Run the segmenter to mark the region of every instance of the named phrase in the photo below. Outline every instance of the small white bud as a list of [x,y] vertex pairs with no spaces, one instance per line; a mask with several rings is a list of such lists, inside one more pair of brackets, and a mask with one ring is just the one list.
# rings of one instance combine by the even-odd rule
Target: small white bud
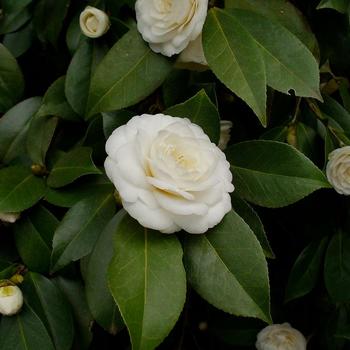
[[231,136],[230,134],[232,126],[233,125],[231,121],[226,120],[222,120],[221,122],[220,120],[220,137],[219,141],[218,146],[221,150],[225,150],[229,141]]
[[4,286],[0,287],[0,314],[7,316],[9,316],[17,314],[21,309],[23,305],[23,295],[19,287],[18,287],[14,285],[7,285],[9,286]]
[[107,32],[110,26],[109,18],[105,12],[96,8],[89,6],[87,6],[84,11],[80,15],[80,27],[83,34],[91,38],[97,38],[101,36]]
[[20,213],[13,212],[3,213],[0,212],[0,220],[4,222],[11,223],[13,223],[19,219],[20,215]]

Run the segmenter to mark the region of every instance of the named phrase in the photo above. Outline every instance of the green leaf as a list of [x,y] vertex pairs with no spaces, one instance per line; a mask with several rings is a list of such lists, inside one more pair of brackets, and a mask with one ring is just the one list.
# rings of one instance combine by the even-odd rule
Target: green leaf
[[350,237],[348,232],[339,232],[334,235],[327,249],[324,268],[324,276],[326,287],[330,296],[334,302],[342,302],[349,301],[350,297],[348,291],[350,287]]
[[67,299],[70,302],[74,316],[76,327],[75,337],[73,349],[86,350],[88,349],[92,339],[91,325],[93,321],[93,318],[88,307],[86,299],[85,294],[84,288],[81,282],[75,279],[73,280],[65,278],[61,276],[57,276],[53,281],[56,283]]
[[31,14],[28,8],[22,8],[12,12],[6,12],[6,9],[0,20],[0,35],[14,32],[23,26],[26,22],[30,20],[31,16]]
[[102,176],[98,175],[99,176],[93,175],[84,177],[70,185],[57,189],[49,188],[45,196],[46,201],[57,206],[64,207],[71,207],[80,201],[88,197],[97,195],[105,193],[113,193],[115,188],[113,184],[108,180]]
[[80,17],[80,13],[79,13],[75,16],[74,16],[69,25],[66,34],[66,40],[67,46],[72,55],[77,50],[81,42],[84,41],[89,40],[82,32],[80,28],[79,17]]
[[56,272],[71,262],[76,261],[89,254],[92,250],[106,222],[111,219],[115,211],[114,198],[112,194],[103,194],[87,198],[74,205],[65,215],[55,233],[53,241],[53,251],[51,263],[52,268],[52,272]]
[[256,236],[263,250],[266,257],[271,258],[275,257],[268,240],[266,234],[263,224],[260,219],[258,215],[255,211],[249,204],[239,197],[234,194],[231,196],[232,206],[234,211],[248,224],[250,228]]
[[50,334],[57,350],[70,350],[73,341],[74,331],[73,319],[70,306],[63,294],[54,283],[40,274],[30,272],[25,275],[25,279],[22,288],[27,302],[33,309],[43,322]]
[[29,168],[21,166],[12,166],[0,170],[0,212],[20,212],[32,206],[44,196],[46,189],[46,187],[43,179],[38,177],[34,176]]
[[129,216],[125,216],[121,221],[115,233],[114,244],[115,254],[108,271],[108,277],[110,288],[130,333],[133,350],[148,350],[155,349],[171,331],[179,317],[184,304],[186,292],[186,278],[182,260],[183,251],[180,244],[175,235],[164,235],[158,232],[147,229],[141,226]]
[[71,107],[68,103],[66,99],[64,91],[65,85],[65,76],[64,76],[57,79],[48,89],[43,98],[42,104],[38,113],[38,116],[56,116],[60,117],[69,121],[77,121],[81,118],[73,111]]
[[30,22],[19,30],[13,33],[9,33],[4,36],[3,43],[6,47],[12,54],[14,57],[18,57],[25,53],[31,46],[34,39],[34,31],[32,22]]
[[49,116],[41,116],[40,114],[36,114],[32,119],[30,123],[28,132],[26,140],[27,150],[30,157],[34,164],[44,165],[45,163],[46,154],[49,148],[53,138],[58,122],[58,118]]
[[320,81],[318,63],[310,51],[306,48],[304,44],[284,27],[278,23],[258,14],[244,10],[231,10],[230,15],[234,17],[249,34],[259,49],[265,62],[267,84],[276,90],[286,93],[293,89],[296,96],[313,97],[322,101],[319,89]]
[[135,114],[136,113],[126,110],[121,110],[113,112],[103,113],[102,112],[103,122],[103,128],[104,134],[106,139],[110,136],[115,129],[127,123]]
[[207,95],[204,89],[202,89],[194,96],[185,102],[171,107],[166,110],[165,113],[170,115],[176,117],[188,118],[194,123],[200,126],[204,131],[208,135],[212,142],[218,143],[220,136],[220,116],[216,106],[212,102]]
[[93,45],[92,41],[85,40],[81,43],[78,49],[75,53],[69,66],[67,71],[67,75],[65,85],[65,92],[67,99],[74,110],[80,115],[84,116],[85,111],[87,102],[90,83],[91,72],[93,56]]
[[349,5],[349,0],[321,0],[317,7],[317,9],[321,9],[328,8],[333,9],[337,11],[342,13],[346,13],[348,11]]
[[29,5],[32,1],[33,0],[15,0],[17,1],[9,0],[2,0],[1,3],[2,8],[5,13],[12,13],[22,9]]
[[332,97],[325,95],[324,98],[324,103],[319,105],[319,106],[321,110],[324,114],[332,119],[348,134],[350,134],[350,113],[334,99]]
[[13,107],[4,115],[0,118],[0,137],[1,141],[0,146],[0,161],[6,164],[10,162],[17,157],[25,153],[26,149],[25,141],[30,121],[33,116],[37,111],[42,100],[38,97],[34,97],[23,101]]
[[259,118],[262,124],[266,126],[266,77],[263,57],[253,38],[234,16],[227,12],[216,8],[209,10],[203,30],[203,47],[206,58],[210,67],[218,78],[231,90],[246,102],[252,109]]
[[101,174],[100,170],[94,165],[91,154],[92,154],[92,149],[88,147],[78,147],[69,152],[62,155],[57,161],[54,165],[47,180],[47,184],[51,187],[55,188],[64,186],[71,183],[80,177],[85,175],[92,174]]
[[288,128],[283,126],[279,126],[279,127],[272,128],[263,133],[259,138],[259,139],[264,140],[270,140],[274,141],[285,142],[286,141]]
[[25,265],[32,271],[43,273],[48,273],[50,269],[50,262],[52,247],[52,241],[53,235],[59,223],[55,216],[42,206],[38,206],[15,224],[15,239],[17,248],[20,256]]
[[85,281],[85,289],[89,307],[96,321],[107,331],[112,334],[116,334],[124,325],[118,308],[112,296],[107,284],[107,273],[108,267],[113,257],[113,238],[118,226],[125,215],[125,213],[122,209],[107,225],[100,236],[91,255],[90,254]]
[[8,50],[5,46],[0,43],[0,113],[5,112],[10,108],[20,99],[23,94],[24,88],[24,81],[22,73],[18,65],[16,60]]
[[307,158],[301,153],[291,146],[279,142],[258,140],[260,141],[249,141],[236,144],[228,148],[226,152],[227,158],[231,164],[233,176],[233,182],[236,188],[237,193],[243,198],[255,204],[266,207],[275,208],[289,205],[301,199],[315,191],[321,188],[329,188],[330,186],[322,172]]
[[240,216],[231,210],[224,218],[220,224],[215,227],[206,235],[187,235],[185,243],[185,264],[188,280],[196,291],[206,300],[217,308],[234,315],[258,318],[267,322],[271,322],[269,299],[269,285],[267,264],[261,247],[253,232]]
[[62,0],[58,1],[54,0],[40,0],[37,4],[35,8],[34,17],[34,22],[37,34],[39,39],[44,42],[49,41],[52,45],[56,46],[58,38],[62,28],[64,21],[70,2],[70,0]]
[[316,144],[317,138],[317,134],[315,130],[307,125],[301,122],[298,122],[295,127],[295,129],[296,145],[294,145],[299,151],[303,153],[309,158],[313,159],[315,155]]
[[151,94],[155,89],[159,87],[171,70],[171,61],[164,57],[153,52],[143,40],[136,29],[132,29],[126,34],[113,46],[97,68],[95,73],[92,78],[88,101],[88,118],[100,112],[122,109],[135,104]]
[[314,53],[317,57],[319,54],[319,50],[317,40],[306,20],[303,15],[291,2],[283,0],[271,0],[267,1],[253,0],[225,0],[225,8],[235,8],[247,10],[257,13],[266,17],[272,21],[278,22],[293,34],[308,47],[310,51]]
[[301,297],[312,291],[316,284],[321,271],[324,255],[328,241],[328,237],[325,237],[320,240],[316,240],[309,244],[301,253],[296,260],[290,273],[286,290],[286,295],[285,300],[288,301]]
[[15,316],[11,317],[2,317],[0,325],[0,350],[37,350],[41,349],[50,350],[55,350],[55,349],[48,333],[39,317],[35,314],[31,308],[25,305],[21,312]]

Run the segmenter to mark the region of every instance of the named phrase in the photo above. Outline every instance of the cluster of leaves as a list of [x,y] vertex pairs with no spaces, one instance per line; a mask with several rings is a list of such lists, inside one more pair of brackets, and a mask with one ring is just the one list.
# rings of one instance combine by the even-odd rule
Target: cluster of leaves
[[[349,52],[337,52],[339,44],[320,34],[317,40],[304,16],[309,16],[317,35],[319,18],[325,10],[331,21],[345,23],[336,35],[350,35],[347,0],[299,3],[304,14],[292,4],[283,0],[228,0],[209,10],[203,33],[204,51],[210,70],[200,72],[179,68],[175,61],[152,52],[136,30],[132,0],[77,1],[61,0],[0,0],[0,114],[0,212],[21,212],[21,218],[14,225],[0,226],[0,279],[10,278],[16,272],[24,275],[25,308],[17,316],[0,318],[0,349],[84,349],[98,347],[106,340],[127,349],[129,333],[133,349],[155,349],[175,329],[165,341],[164,348],[211,348],[213,341],[224,349],[230,346],[253,346],[257,332],[265,323],[292,320],[307,334],[312,334],[311,343],[318,349],[343,349],[349,336],[350,239],[346,219],[349,204],[330,190],[314,191],[330,187],[323,172],[330,150],[350,144],[350,98],[346,76],[349,67],[339,62],[337,54],[349,59]],[[168,236],[143,228],[118,206],[113,186],[103,173],[104,143],[113,130],[137,114],[160,112],[175,116],[187,117],[202,127],[214,143],[219,141],[220,119],[233,120],[231,145],[226,152],[234,177],[233,209],[220,224],[205,235],[194,236],[184,233]],[[106,10],[112,26],[106,35],[96,40],[85,38],[79,30],[79,14],[88,4]],[[303,323],[300,313],[308,305],[308,324]],[[267,226],[273,253],[263,225]],[[272,319],[270,311],[270,284],[272,300]],[[270,283],[266,257],[270,263]]]

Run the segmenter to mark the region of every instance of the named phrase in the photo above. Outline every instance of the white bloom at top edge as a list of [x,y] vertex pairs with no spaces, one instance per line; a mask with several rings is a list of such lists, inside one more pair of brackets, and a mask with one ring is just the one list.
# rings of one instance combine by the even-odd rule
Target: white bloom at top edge
[[258,333],[257,337],[256,346],[257,350],[306,350],[307,341],[301,332],[291,327],[289,323],[284,323],[282,324],[276,324],[270,325],[266,327]]
[[144,40],[148,42],[152,50],[169,57],[178,54],[186,48],[189,44],[200,36],[207,15],[208,5],[208,0],[137,0],[135,6],[137,21],[137,27]]

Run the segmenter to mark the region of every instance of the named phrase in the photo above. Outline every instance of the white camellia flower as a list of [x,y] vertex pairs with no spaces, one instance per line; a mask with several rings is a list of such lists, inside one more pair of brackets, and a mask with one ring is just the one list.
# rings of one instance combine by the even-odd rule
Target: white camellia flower
[[0,314],[7,316],[9,316],[17,314],[21,309],[23,305],[23,295],[19,287],[18,287],[14,285],[6,285],[8,286],[4,286],[0,287]]
[[190,233],[203,233],[220,222],[226,213],[231,210],[231,202],[229,193],[234,190],[230,168],[224,154],[215,144],[211,143],[208,137],[199,126],[192,123],[187,119],[177,118],[162,114],[152,115],[145,114],[133,117],[127,124],[116,129],[108,139],[106,145],[107,158],[105,162],[106,173],[118,190],[124,207],[129,214],[145,227],[158,230],[164,233],[172,233],[183,229]]
[[91,38],[97,38],[101,36],[107,32],[109,28],[110,24],[109,18],[105,12],[96,8],[89,6],[87,6],[84,11],[80,15],[80,27],[83,34]]
[[135,6],[137,21],[137,27],[144,40],[148,42],[152,50],[169,57],[182,51],[188,46],[190,42],[195,40],[200,36],[206,18],[208,7],[208,0],[137,0]]
[[20,217],[20,213],[13,212],[5,213],[1,213],[0,211],[0,221],[6,222],[8,223],[12,223],[16,222],[19,218]]
[[301,332],[291,327],[289,323],[284,323],[282,324],[275,324],[267,326],[263,330],[259,332],[257,337],[256,348],[259,350],[306,350],[307,341]]
[[221,150],[225,150],[227,147],[227,145],[231,137],[230,132],[231,134],[231,129],[233,125],[231,121],[226,120],[222,120],[221,122],[220,120],[220,137],[219,141],[218,146]]
[[346,147],[339,148],[331,152],[328,157],[329,160],[327,164],[326,171],[327,177],[329,181],[337,192],[344,195],[350,195],[350,146],[344,146]]

